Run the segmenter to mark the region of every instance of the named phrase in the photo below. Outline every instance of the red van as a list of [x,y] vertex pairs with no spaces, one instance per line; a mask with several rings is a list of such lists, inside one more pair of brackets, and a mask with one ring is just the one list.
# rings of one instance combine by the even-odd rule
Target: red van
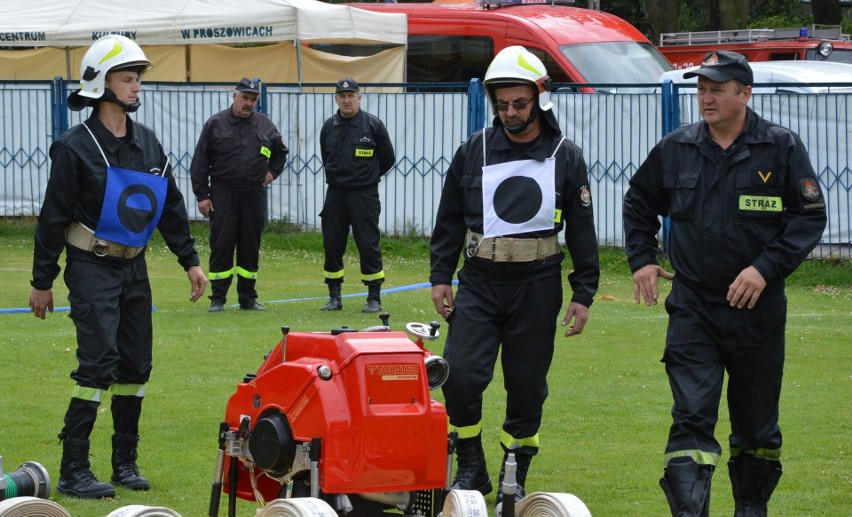
[[[641,32],[627,22],[613,15],[598,11],[533,0],[489,0],[485,3],[360,3],[347,5],[373,11],[408,14],[408,38],[405,81],[411,83],[446,82],[467,82],[474,78],[481,79],[495,54],[507,46],[522,45],[540,57],[555,83],[653,84],[657,82],[660,74],[671,69],[670,64]],[[312,47],[344,55],[351,50],[311,44]],[[466,2],[471,0],[447,0]]]
[[828,61],[852,64],[852,42],[849,35],[843,34],[838,26],[829,28],[773,29],[750,29],[681,33],[661,33],[659,49],[672,64],[677,69],[700,65],[706,53],[716,50],[731,50],[745,55],[749,61],[801,60]]

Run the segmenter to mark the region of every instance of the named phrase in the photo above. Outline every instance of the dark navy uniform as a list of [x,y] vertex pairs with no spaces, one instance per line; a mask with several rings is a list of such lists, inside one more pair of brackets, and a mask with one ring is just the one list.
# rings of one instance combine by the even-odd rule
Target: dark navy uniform
[[365,283],[380,284],[384,279],[378,222],[381,210],[378,185],[382,177],[393,167],[395,160],[394,150],[387,130],[380,119],[359,109],[356,114],[349,118],[342,117],[339,111],[324,122],[320,134],[320,146],[328,187],[323,208],[321,212],[323,240],[325,252],[324,274],[326,283],[342,283],[344,274],[344,258],[350,226],[360,255],[361,280]]
[[[729,375],[728,400],[732,430],[729,439],[732,458],[746,452],[750,458],[768,459],[778,464],[783,439],[778,424],[778,408],[784,359],[786,308],[784,280],[805,259],[821,237],[826,222],[825,203],[803,143],[794,132],[767,121],[748,108],[746,129],[725,151],[709,136],[707,124],[700,122],[673,132],[660,141],[633,177],[624,200],[624,224],[629,265],[634,272],[649,264],[656,264],[659,217],[671,217],[669,254],[675,274],[672,290],[665,303],[670,318],[663,358],[674,398],[673,416],[664,463],[685,456],[712,469],[720,458],[721,448],[714,435],[725,370]],[[728,304],[725,294],[741,271],[753,265],[767,282],[754,309],[738,309]]]
[[[502,343],[502,365],[507,396],[503,443],[508,448],[513,439],[526,439],[521,445],[537,449],[542,410],[548,391],[546,376],[551,364],[557,321],[563,298],[561,268],[564,255],[560,246],[541,260],[515,262],[505,256],[503,262],[476,254],[484,249],[465,237],[471,232],[483,233],[483,134],[481,130],[459,147],[447,172],[430,244],[432,285],[451,285],[463,248],[465,252],[464,264],[458,274],[459,281],[454,308],[448,319],[449,327],[444,354],[452,372],[443,388],[450,424],[459,429],[459,436],[465,438],[479,434],[482,417],[482,394],[492,379],[494,366]],[[484,129],[487,164],[501,164],[522,160],[541,162],[552,156],[555,160],[556,215],[549,229],[505,236],[517,239],[555,239],[562,230],[573,262],[573,271],[568,277],[572,290],[571,301],[591,307],[599,278],[598,250],[586,166],[579,147],[562,137],[550,112],[545,112],[552,125],[542,124],[542,135],[529,144],[513,144],[506,138],[500,119],[495,117],[495,128]]]
[[[152,333],[151,312],[152,302],[144,252],[129,259],[102,257],[66,244],[65,231],[73,220],[94,229],[100,219],[107,178],[107,165],[90,134],[81,124],[63,134],[50,148],[52,168],[35,236],[32,286],[37,289],[50,289],[60,270],[57,260],[64,249],[68,253],[64,279],[69,290],[70,314],[77,328],[79,367],[71,373],[79,386],[104,390],[117,383],[144,385],[149,379],[151,368]],[[128,118],[126,138],[119,139],[103,126],[94,112],[85,123],[94,133],[111,165],[125,169],[160,174],[164,167],[168,183],[166,202],[157,228],[185,270],[200,263],[188,225],[184,199],[174,180],[164,152],[151,129]]]
[[[73,468],[77,457],[88,456],[88,438],[97,417],[97,409],[109,389],[112,394],[114,482],[135,490],[149,488],[148,480],[140,476],[135,463],[142,399],[152,368],[152,297],[143,247],[130,248],[102,241],[90,249],[75,246],[71,237],[75,229],[87,236],[85,228],[96,229],[102,218],[108,181],[107,166],[166,177],[167,181],[163,210],[157,228],[186,271],[200,263],[189,228],[184,199],[175,182],[165,155],[152,130],[127,118],[127,135],[119,139],[98,120],[97,108],[84,124],[76,126],[61,136],[50,148],[51,172],[35,235],[32,287],[41,290],[50,290],[59,272],[58,259],[64,248],[66,252],[65,282],[69,292],[70,314],[77,331],[77,368],[70,373],[76,383],[59,438],[64,442],[59,491],[81,497],[102,497],[114,493],[109,485],[97,482],[89,471],[79,474]],[[130,196],[120,208],[118,217],[130,222],[147,207]],[[111,251],[124,249],[128,256],[110,256]],[[153,213],[141,214],[147,220]]]
[[[205,124],[197,143],[190,170],[194,192],[198,201],[211,199],[214,211],[209,214],[211,255],[209,265],[212,290],[211,302],[224,304],[235,274],[237,278],[238,301],[242,307],[251,307],[257,298],[256,285],[262,232],[265,222],[265,209],[267,202],[267,192],[263,183],[269,171],[276,179],[283,171],[288,151],[277,128],[265,115],[256,112],[246,119],[235,116],[230,108],[213,115]],[[236,269],[233,261],[236,249]]]

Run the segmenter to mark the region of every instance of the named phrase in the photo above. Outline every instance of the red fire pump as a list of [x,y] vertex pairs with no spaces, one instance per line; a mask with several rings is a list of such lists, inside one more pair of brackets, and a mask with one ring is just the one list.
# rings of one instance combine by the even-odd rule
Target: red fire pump
[[229,399],[224,422],[220,424],[219,453],[210,504],[210,517],[217,516],[221,492],[229,493],[229,517],[235,517],[236,498],[258,502],[301,497],[321,498],[340,515],[355,516],[378,515],[389,509],[408,515],[437,517],[450,481],[450,468],[455,436],[448,433],[446,412],[442,404],[430,397],[430,390],[442,386],[450,372],[444,359],[427,351],[423,342],[437,338],[440,324],[407,323],[406,333],[390,331],[388,314],[381,314],[381,325],[360,330],[344,327],[325,332],[289,332],[289,327],[282,327],[283,338],[267,356],[257,372],[246,376]]

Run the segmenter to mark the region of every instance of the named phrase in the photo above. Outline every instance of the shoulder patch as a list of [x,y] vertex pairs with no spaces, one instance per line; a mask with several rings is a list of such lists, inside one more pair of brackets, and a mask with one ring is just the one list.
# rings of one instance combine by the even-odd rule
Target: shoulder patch
[[578,196],[579,198],[579,202],[582,207],[587,207],[591,205],[591,194],[589,189],[587,185],[582,185],[579,190]]
[[800,180],[800,189],[802,197],[808,201],[812,202],[817,201],[820,197],[820,191],[815,178],[804,178]]

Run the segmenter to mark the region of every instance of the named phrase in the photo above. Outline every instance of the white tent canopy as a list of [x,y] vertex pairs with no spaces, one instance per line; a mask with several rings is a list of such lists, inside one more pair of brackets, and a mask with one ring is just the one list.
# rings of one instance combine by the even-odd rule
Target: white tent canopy
[[87,46],[102,35],[113,33],[128,36],[141,45],[156,45],[298,41],[337,41],[354,39],[405,45],[407,36],[407,22],[404,14],[376,13],[341,5],[326,4],[315,0],[99,0],[0,0],[0,46],[15,47],[64,46]]
[[[0,80],[44,80],[63,75],[68,80],[77,79],[81,55],[92,42],[107,34],[123,34],[141,45],[155,66],[148,79],[164,81],[234,81],[245,75],[261,76],[266,82],[333,82],[345,75],[353,75],[363,82],[402,82],[404,74],[404,46],[407,40],[407,20],[404,14],[377,13],[342,5],[334,5],[308,0],[0,0],[0,47],[24,47],[28,49],[0,51]],[[380,44],[394,48],[373,56],[353,58],[302,49],[308,43]],[[222,45],[243,44],[239,50]]]

